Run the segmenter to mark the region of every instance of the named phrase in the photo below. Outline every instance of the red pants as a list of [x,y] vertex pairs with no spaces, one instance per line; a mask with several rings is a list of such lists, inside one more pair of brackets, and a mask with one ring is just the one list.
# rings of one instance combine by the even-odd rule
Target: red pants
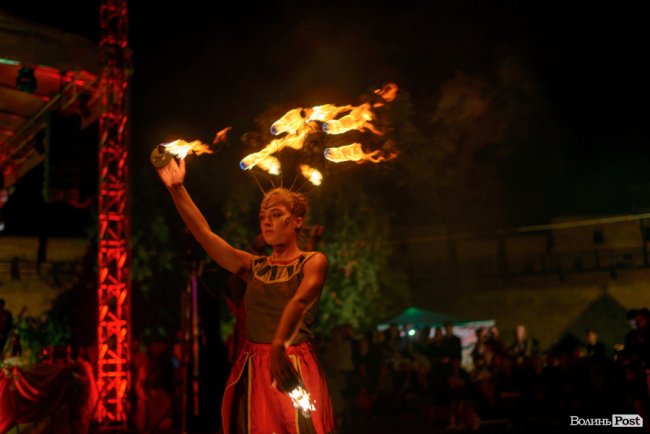
[[[310,343],[306,342],[288,347],[287,352],[302,380],[306,389],[315,405],[316,410],[311,412],[310,417],[306,420],[294,406],[288,395],[279,392],[272,384],[270,373],[270,344],[260,344],[247,341],[234,365],[227,382],[222,405],[223,433],[230,434],[242,431],[252,434],[300,434],[304,430],[305,423],[313,425],[313,431],[319,434],[327,434],[333,430],[333,415],[326,383],[320,371],[318,363]],[[238,408],[240,402],[245,403],[244,407]]]

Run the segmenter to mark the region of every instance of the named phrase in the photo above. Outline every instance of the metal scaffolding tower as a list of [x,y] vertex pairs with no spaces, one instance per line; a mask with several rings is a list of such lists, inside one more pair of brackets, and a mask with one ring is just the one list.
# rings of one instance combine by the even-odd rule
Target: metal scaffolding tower
[[127,35],[127,0],[100,0],[100,45],[102,64],[102,110],[100,118],[99,189],[98,310],[98,380],[99,400],[96,417],[102,430],[123,430],[128,428],[128,395],[130,388],[130,283],[129,275],[130,255],[128,243],[129,229],[128,183],[127,108],[126,100],[128,56]]

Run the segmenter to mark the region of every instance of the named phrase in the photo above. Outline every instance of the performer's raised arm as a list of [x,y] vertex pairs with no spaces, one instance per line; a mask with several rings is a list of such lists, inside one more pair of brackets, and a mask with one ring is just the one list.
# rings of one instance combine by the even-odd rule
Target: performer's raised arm
[[168,165],[156,169],[162,181],[169,191],[176,207],[183,220],[195,238],[212,258],[222,267],[229,272],[234,273],[249,269],[252,256],[250,253],[234,248],[211,230],[209,224],[191,198],[183,184],[185,173],[185,159],[180,160],[180,165],[173,158]]

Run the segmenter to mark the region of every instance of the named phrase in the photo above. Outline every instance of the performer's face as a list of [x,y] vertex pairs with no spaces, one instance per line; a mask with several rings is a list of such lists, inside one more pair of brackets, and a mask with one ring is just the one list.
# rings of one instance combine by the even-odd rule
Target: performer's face
[[260,221],[260,229],[263,235],[265,242],[271,246],[275,245],[286,244],[295,240],[297,236],[297,231],[302,225],[303,218],[294,216],[289,209],[279,197],[272,196],[262,203],[259,215]]

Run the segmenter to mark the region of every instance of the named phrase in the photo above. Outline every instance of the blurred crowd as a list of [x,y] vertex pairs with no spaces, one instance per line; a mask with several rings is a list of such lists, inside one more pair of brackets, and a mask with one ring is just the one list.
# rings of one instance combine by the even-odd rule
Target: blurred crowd
[[445,324],[444,328],[403,329],[395,324],[383,332],[373,331],[359,336],[348,326],[337,327],[329,337],[320,341],[321,360],[326,371],[339,432],[360,432],[361,427],[392,420],[423,424],[433,429],[472,430],[491,425],[511,430],[524,430],[528,427],[555,429],[566,427],[571,415],[586,417],[609,417],[613,414],[638,414],[645,419],[649,406],[648,383],[650,368],[649,309],[629,310],[630,331],[620,339],[625,343],[609,350],[598,340],[598,331],[586,329],[584,339],[574,345],[558,346],[543,354],[536,340],[528,335],[525,325],[517,325],[510,340],[503,339],[497,327],[476,329],[476,341],[470,354],[470,364],[461,363],[462,351],[460,338],[454,335],[452,323]]

